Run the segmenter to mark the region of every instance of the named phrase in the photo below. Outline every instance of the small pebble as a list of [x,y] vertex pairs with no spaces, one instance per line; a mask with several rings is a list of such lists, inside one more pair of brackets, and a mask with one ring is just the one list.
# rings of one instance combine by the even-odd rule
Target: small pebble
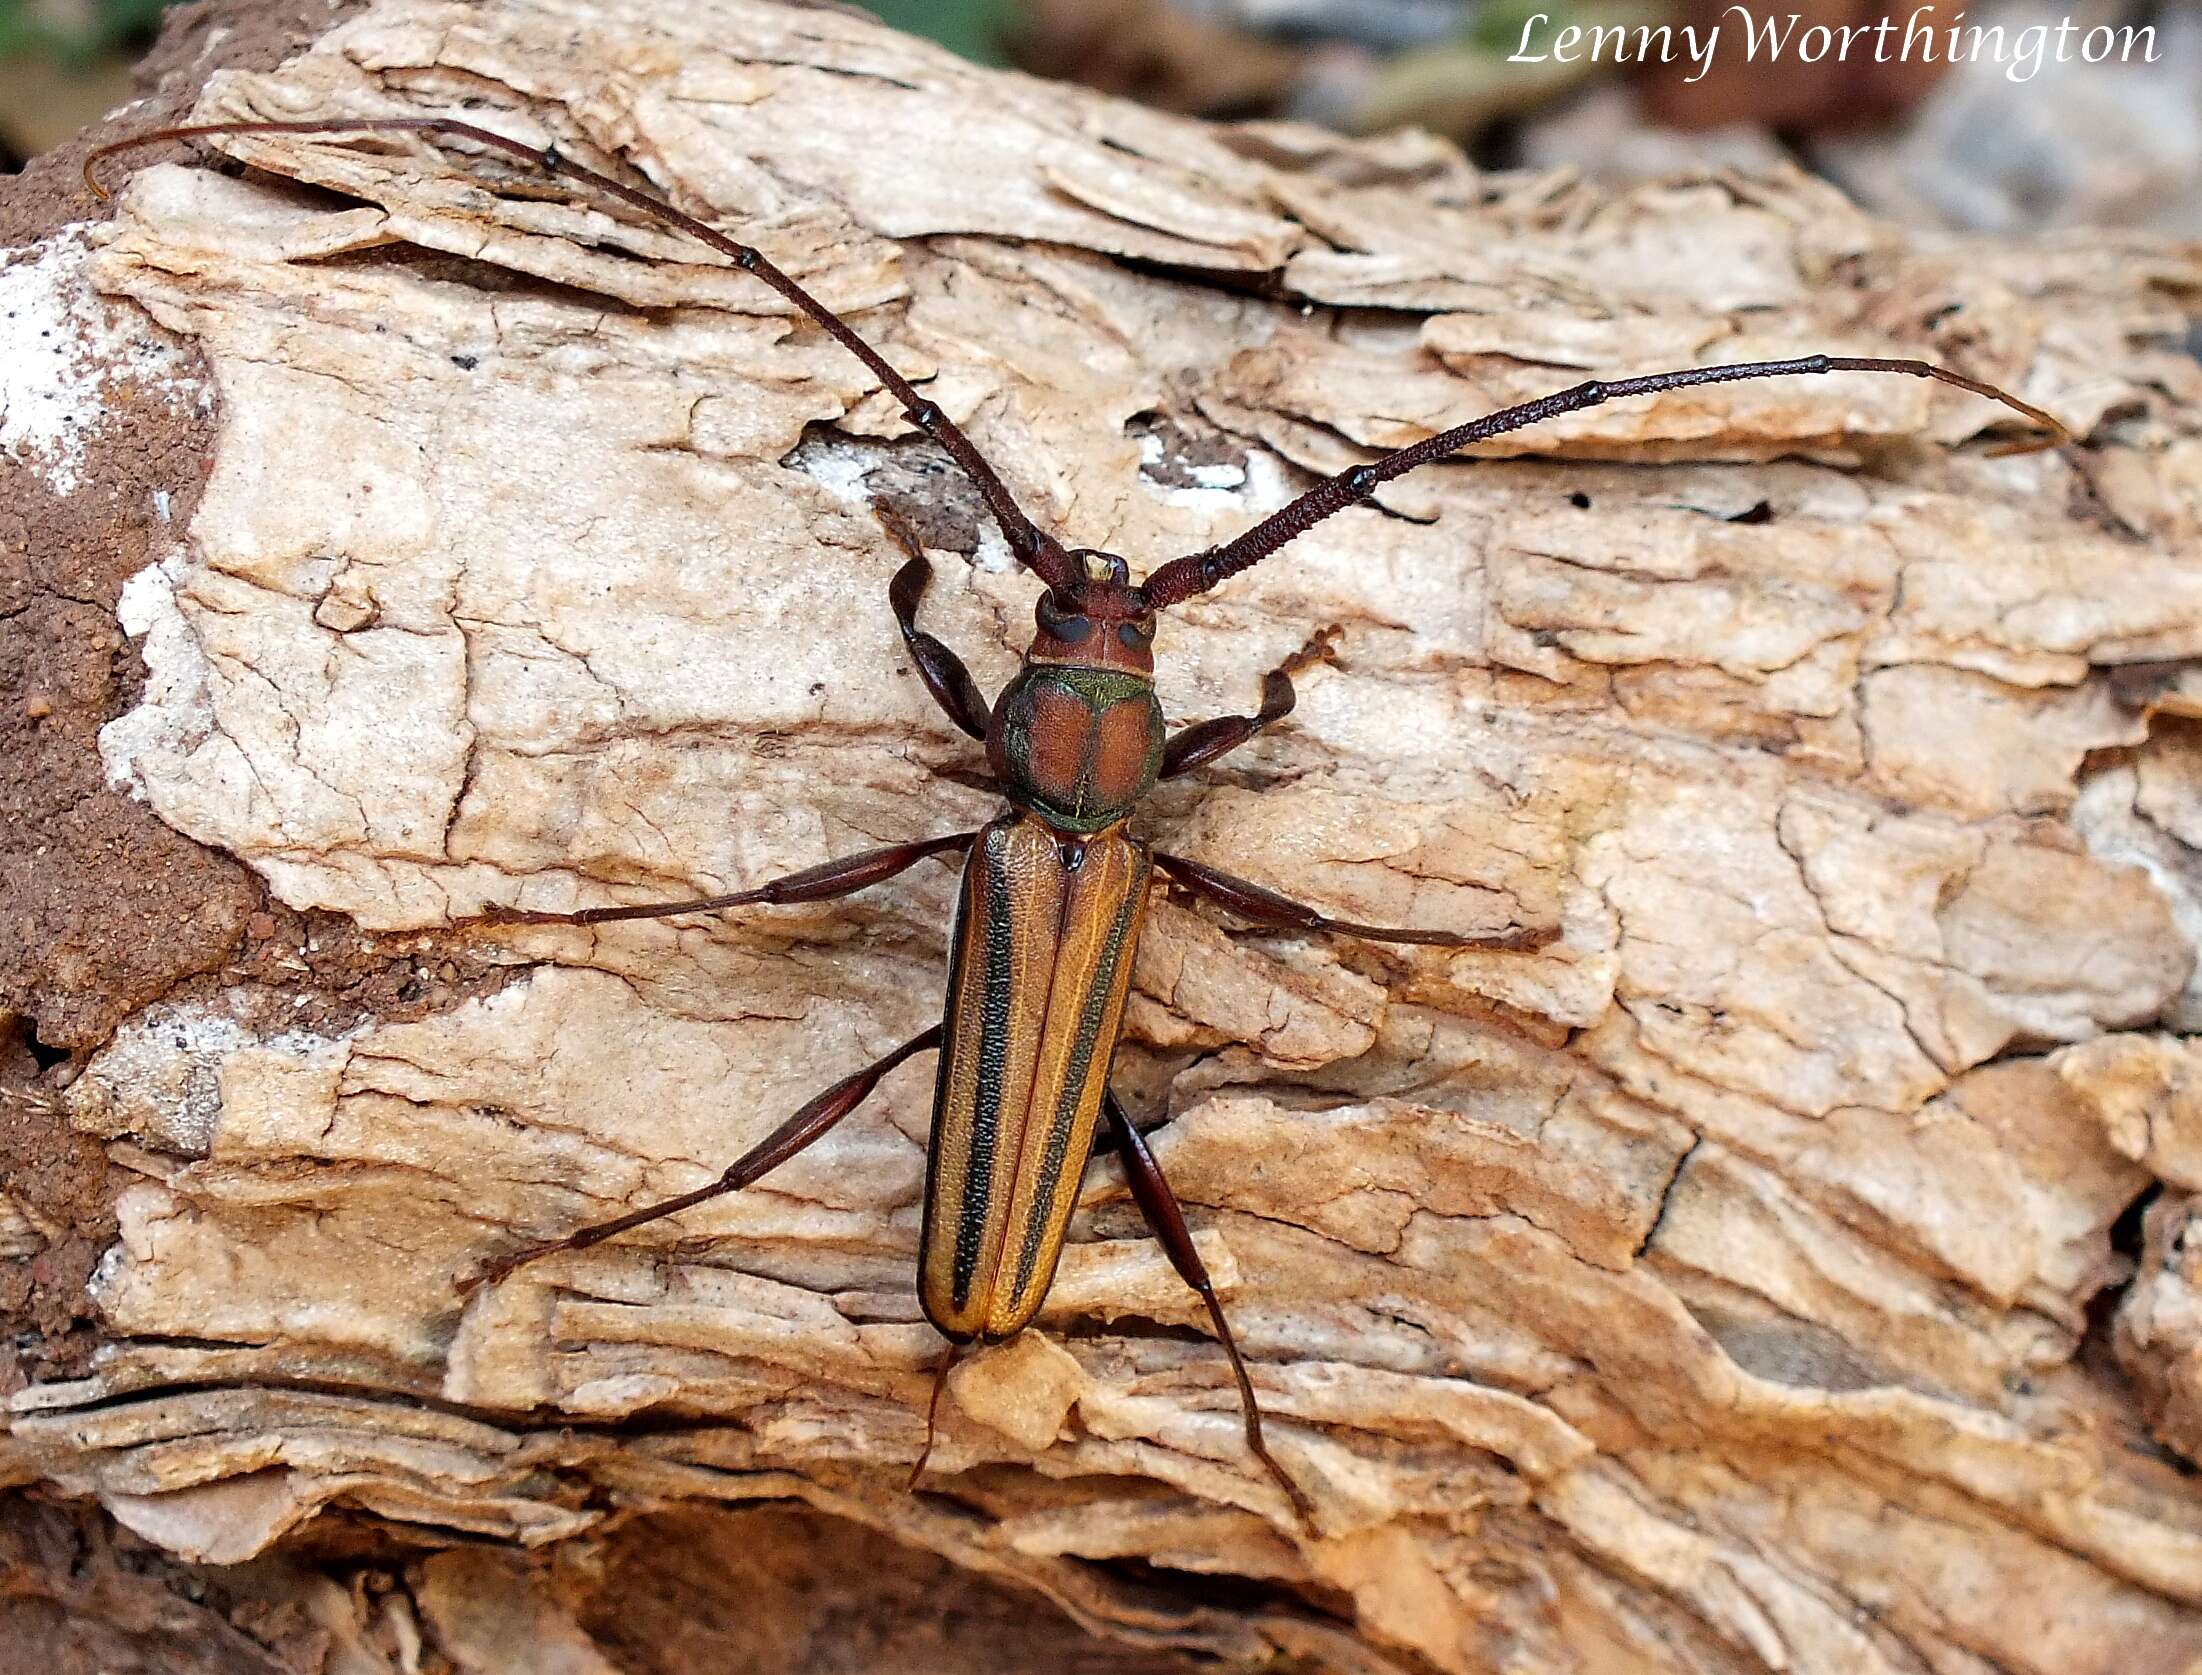
[[34,692],[27,696],[24,703],[24,711],[28,718],[34,720],[42,720],[52,715],[54,707],[50,698],[43,693]]

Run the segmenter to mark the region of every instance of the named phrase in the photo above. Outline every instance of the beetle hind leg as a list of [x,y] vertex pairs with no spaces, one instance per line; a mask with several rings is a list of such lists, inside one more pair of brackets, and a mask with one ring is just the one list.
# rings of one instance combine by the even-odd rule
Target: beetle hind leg
[[1280,1487],[1304,1529],[1315,1529],[1315,1509],[1311,1500],[1268,1449],[1264,1435],[1261,1410],[1244,1361],[1176,1198],[1144,1140],[1112,1092],[1104,1093],[1104,1108],[1111,1135],[1135,1200],[1181,1278],[1201,1297],[1230,1363],[1238,1389],[1248,1449]]
[[904,1485],[907,1493],[916,1491],[934,1450],[938,1429],[938,1411],[942,1395],[951,1372],[968,1344],[962,1341],[951,1340],[934,1373],[930,1396],[927,1404],[925,1441]]
[[1262,928],[1332,932],[1370,941],[1510,952],[1532,952],[1558,939],[1558,927],[1523,927],[1493,934],[1464,934],[1435,929],[1374,926],[1334,919],[1265,887],[1199,862],[1157,851],[1153,856],[1154,866],[1175,884]]
[[756,1146],[736,1160],[714,1181],[690,1192],[581,1229],[562,1238],[526,1248],[486,1264],[459,1282],[462,1294],[502,1280],[519,1267],[560,1251],[585,1249],[617,1235],[750,1185],[809,1146],[861,1104],[886,1074],[908,1058],[939,1046],[943,1026],[934,1025],[872,1064],[844,1078],[811,1099]]
[[770,880],[750,890],[673,902],[594,907],[565,913],[489,904],[475,919],[456,921],[458,929],[480,925],[553,924],[583,925],[704,913],[751,905],[784,905],[837,899],[891,878],[931,856],[954,853],[968,847],[977,833],[968,831],[913,842],[886,846],[835,859]]

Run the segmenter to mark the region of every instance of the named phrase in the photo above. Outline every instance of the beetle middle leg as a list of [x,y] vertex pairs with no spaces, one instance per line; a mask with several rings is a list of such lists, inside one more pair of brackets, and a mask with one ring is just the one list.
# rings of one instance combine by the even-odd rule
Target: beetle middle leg
[[460,1285],[463,1291],[501,1280],[522,1265],[560,1251],[585,1249],[622,1233],[747,1186],[807,1148],[862,1103],[885,1075],[909,1058],[940,1046],[944,1028],[937,1023],[870,1065],[846,1077],[814,1097],[763,1140],[726,1169],[717,1180],[698,1189],[579,1230],[560,1239],[527,1248],[487,1264]]
[[746,905],[781,905],[837,899],[894,876],[927,857],[967,849],[978,833],[967,831],[909,843],[886,846],[835,859],[773,879],[750,890],[673,902],[598,907],[568,912],[549,912],[489,903],[472,923],[584,925],[714,911]]
[[1261,1412],[1246,1366],[1178,1203],[1150,1149],[1111,1090],[1104,1093],[1103,1105],[1110,1137],[1135,1201],[1183,1281],[1201,1297],[1232,1367],[1238,1388],[1248,1448],[1279,1484],[1304,1526],[1314,1528],[1314,1504],[1268,1449],[1264,1438]]
[[1342,629],[1333,624],[1318,631],[1297,651],[1264,678],[1262,702],[1256,714],[1220,717],[1186,726],[1166,742],[1160,778],[1172,778],[1216,760],[1291,713],[1297,699],[1291,677],[1318,662],[1328,660]]
[[1552,927],[1529,927],[1493,934],[1465,934],[1435,929],[1371,926],[1333,918],[1260,885],[1187,858],[1156,852],[1153,857],[1156,868],[1188,891],[1213,902],[1234,915],[1265,928],[1332,932],[1372,941],[1505,951],[1533,951],[1557,939],[1558,931]]

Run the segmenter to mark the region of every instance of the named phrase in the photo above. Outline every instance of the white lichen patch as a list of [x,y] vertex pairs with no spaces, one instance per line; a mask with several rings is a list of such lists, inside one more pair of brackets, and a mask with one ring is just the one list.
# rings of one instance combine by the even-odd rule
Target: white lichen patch
[[72,1120],[83,1130],[138,1143],[183,1158],[204,1158],[214,1149],[224,1107],[224,1082],[254,1065],[262,1075],[287,1069],[314,1078],[332,1076],[342,1066],[356,1029],[333,1035],[293,1027],[272,1029],[249,1022],[244,1005],[217,997],[213,1000],[155,1004],[126,1023],[92,1060],[68,1092]]
[[82,224],[70,226],[0,266],[0,450],[31,470],[55,493],[66,494],[78,487],[87,449],[120,389],[127,384],[136,396],[182,406],[201,400],[203,387],[183,370],[183,354],[149,327],[143,314],[101,297],[87,280],[93,245]]
[[184,760],[203,748],[221,749],[210,697],[210,671],[203,652],[176,602],[176,579],[189,563],[180,550],[128,578],[117,600],[117,621],[136,644],[147,674],[140,703],[102,728],[99,741],[108,783],[142,800],[146,797],[145,765],[156,760]]

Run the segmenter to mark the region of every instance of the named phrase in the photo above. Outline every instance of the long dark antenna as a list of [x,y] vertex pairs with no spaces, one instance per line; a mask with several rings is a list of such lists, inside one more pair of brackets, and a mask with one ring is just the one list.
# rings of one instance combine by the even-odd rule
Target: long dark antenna
[[1549,419],[1625,397],[1735,380],[1854,371],[1900,374],[1937,380],[2004,404],[2043,427],[2046,436],[1996,449],[1997,454],[2026,452],[2075,440],[2068,428],[2050,414],[2002,390],[1950,369],[1917,360],[1818,355],[1794,359],[1726,364],[1645,375],[1607,382],[1589,381],[1545,397],[1497,411],[1332,476],[1228,543],[1169,562],[1147,579],[1141,590],[1157,610],[1197,595],[1261,561],[1326,518],[1366,499],[1383,483],[1464,447]]
[[1067,589],[1078,577],[1078,568],[1057,539],[1038,529],[1025,515],[1004,483],[960,429],[933,403],[926,399],[848,324],[759,251],[724,234],[650,192],[626,184],[571,161],[552,146],[536,146],[458,119],[441,117],[237,121],[167,127],[99,146],[86,157],[83,172],[88,187],[103,200],[111,195],[95,171],[110,156],[161,143],[191,138],[274,134],[321,135],[408,132],[461,139],[494,148],[621,201],[725,255],[783,297],[861,361],[899,403],[911,422],[943,448],[977,486],[1015,556],[1055,592]]

